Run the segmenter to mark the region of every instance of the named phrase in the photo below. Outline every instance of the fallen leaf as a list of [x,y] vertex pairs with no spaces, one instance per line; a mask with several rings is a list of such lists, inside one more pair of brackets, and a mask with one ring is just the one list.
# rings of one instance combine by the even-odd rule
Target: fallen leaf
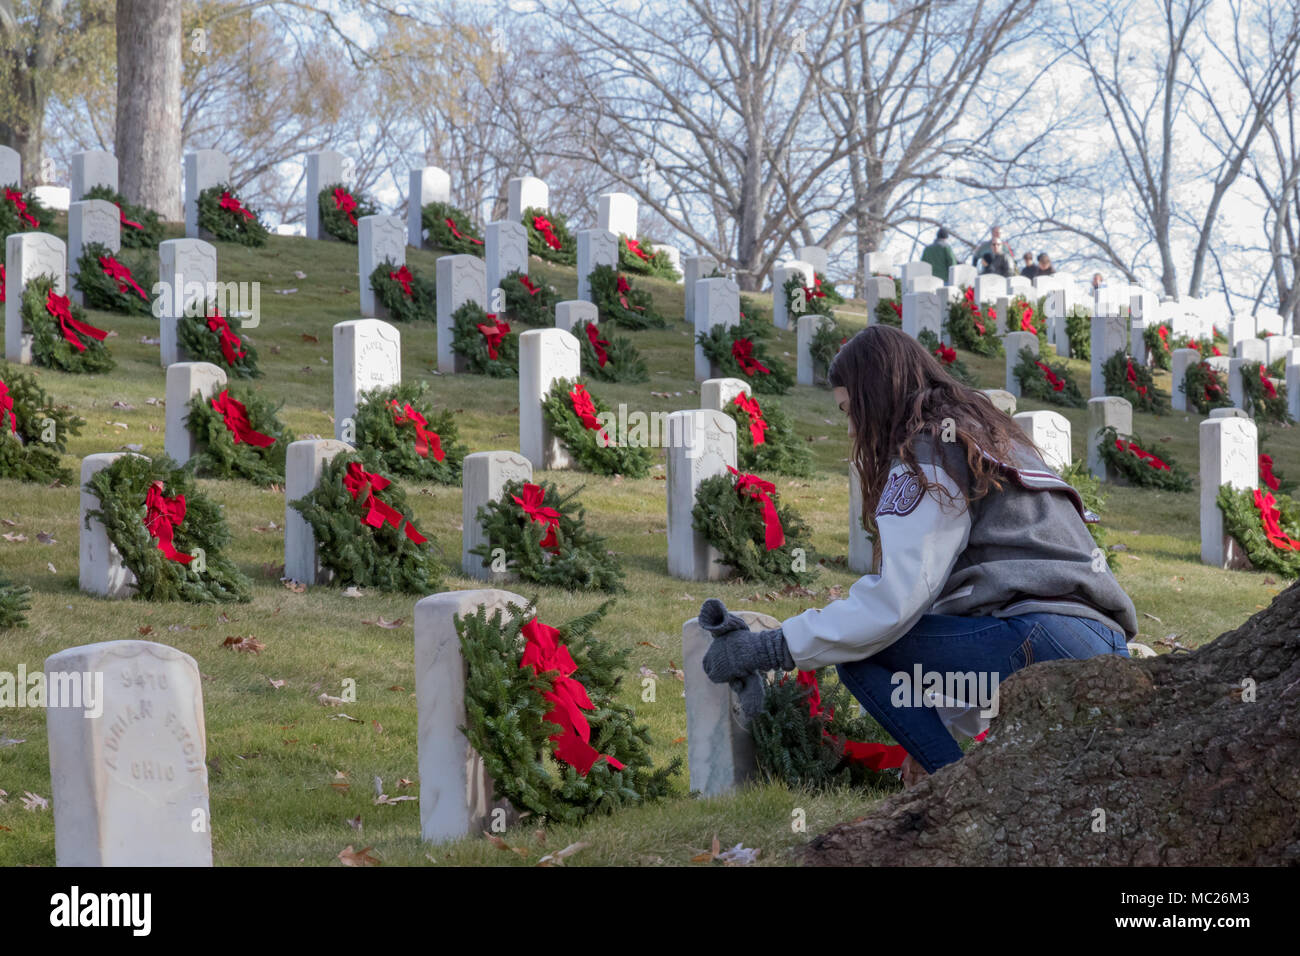
[[146,625],[138,628],[138,634],[141,636],[145,636],[152,633],[154,629],[151,625]]
[[305,279],[308,275],[306,273],[300,270],[295,270],[294,274],[295,278],[301,279]]
[[317,336],[302,332],[301,339],[304,343],[319,344],[319,339]]
[[669,662],[669,673],[678,680],[684,682],[684,671],[676,667],[675,663],[671,659]]
[[324,706],[334,707],[339,706],[346,702],[340,697],[332,696],[322,692],[318,697],[318,702]]
[[512,847],[499,837],[484,830],[484,835],[496,848],[500,850],[513,852],[521,856],[526,856],[527,852],[525,849]]
[[353,598],[361,598],[363,594],[362,590],[356,586],[350,586],[342,592],[344,597]]
[[252,635],[245,636],[228,636],[221,645],[226,648],[232,648],[237,651],[258,654],[265,648],[266,644]]
[[748,865],[756,862],[761,851],[757,848],[745,848],[741,842],[735,846],[717,855],[717,858],[726,865]]
[[680,744],[686,742],[686,736],[682,736],[674,739],[671,743],[675,745]]
[[298,292],[298,288],[291,288],[287,289],[279,289],[271,290],[276,294],[287,295],[294,294]]
[[372,847],[366,847],[359,851],[354,851],[353,846],[349,845],[338,854],[338,858],[345,866],[360,867],[380,865],[380,860],[371,854]]
[[[340,712],[339,714],[331,715],[331,719],[345,719],[352,722],[362,723],[359,719],[345,713]],[[331,706],[337,706],[336,704]]]
[[126,402],[119,400],[115,400],[110,407],[128,410],[133,410],[134,406]]
[[639,641],[637,646],[647,646],[656,649],[662,649],[660,646],[652,642],[646,641]]
[[374,625],[384,629],[394,629],[402,627],[404,623],[404,618],[400,618],[390,621],[380,616],[377,621],[363,620],[362,624]]
[[562,849],[541,858],[536,865],[540,867],[547,866],[562,865],[562,861],[566,858],[588,847],[590,844],[586,842],[577,842],[569,845]]
[[8,519],[0,519],[0,523],[6,526],[10,527],[14,527],[18,526],[18,522]]
[[6,533],[0,537],[11,543],[23,543],[28,540],[26,535],[19,533]]
[[47,561],[47,570],[53,574],[57,574],[57,570],[55,566],[51,563]]
[[24,810],[31,811],[45,810],[49,808],[48,800],[31,791],[25,791],[25,795],[22,800]]
[[373,805],[391,805],[403,802],[414,801],[418,799],[415,795],[410,795],[391,797],[385,794],[381,794],[373,800]]
[[286,680],[267,678],[272,687],[277,690],[282,688],[287,684]]
[[0,735],[0,748],[16,746],[26,742],[25,739],[8,738]]
[[1159,623],[1164,623],[1161,619],[1152,614],[1148,612],[1143,612],[1144,616],[1145,616]]
[[413,781],[407,778],[400,778],[398,782],[397,789],[403,789],[413,785]]
[[306,584],[286,578],[280,578],[281,582],[286,589],[294,593],[304,593],[307,589]]
[[381,724],[376,720],[372,720],[372,726],[376,733],[377,734],[383,734],[383,728]]
[[357,832],[361,832],[362,828],[363,828],[361,815],[359,813],[356,817],[346,820],[345,823]]

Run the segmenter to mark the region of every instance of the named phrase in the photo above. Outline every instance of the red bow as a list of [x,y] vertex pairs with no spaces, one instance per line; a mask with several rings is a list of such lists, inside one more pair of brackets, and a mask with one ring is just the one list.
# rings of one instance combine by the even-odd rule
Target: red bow
[[1136,374],[1131,357],[1127,361],[1126,376],[1126,380],[1129,385],[1133,386],[1140,395],[1145,396],[1147,392],[1147,387],[1138,385]]
[[1033,307],[1026,305],[1023,306],[1021,322],[1021,331],[1036,335],[1037,331],[1033,324]]
[[1222,356],[1220,349],[1215,345],[1211,345],[1212,351],[1213,356]]
[[362,520],[364,524],[376,528],[380,527],[386,522],[396,528],[402,527],[407,538],[416,544],[422,544],[427,540],[414,527],[410,521],[404,521],[403,515],[391,506],[379,500],[373,492],[382,490],[391,484],[390,480],[378,474],[366,472],[359,462],[348,463],[347,473],[343,479],[343,484],[354,500],[359,500],[364,490],[365,496],[363,503],[368,509]]
[[227,210],[233,213],[243,215],[246,219],[251,220],[255,218],[253,213],[249,210],[243,207],[239,199],[233,196],[228,192],[223,192],[219,204],[220,208]]
[[[945,364],[951,364],[955,362],[957,357],[955,349],[940,343],[932,353]],[[846,339],[841,341],[841,347],[844,343]]]
[[143,228],[142,224],[127,219],[121,209],[120,205],[114,204],[119,212],[119,219],[121,225],[136,229],[142,230]]
[[731,351],[732,356],[747,376],[752,376],[755,371],[770,375],[771,370],[766,367],[753,356],[754,345],[750,339],[742,337],[734,340]]
[[18,216],[27,223],[30,228],[37,228],[40,222],[31,214],[27,212],[27,205],[24,199],[21,191],[12,190],[6,187],[5,192],[5,199],[12,203]]
[[173,543],[175,529],[183,522],[186,512],[186,504],[184,495],[177,495],[168,499],[163,493],[163,481],[157,480],[152,483],[146,495],[146,513],[144,524],[149,534],[157,540],[159,549],[168,559],[189,565],[194,556],[177,551]]
[[13,434],[17,435],[16,421],[16,417],[13,411],[14,403],[13,397],[9,393],[8,386],[2,381],[0,381],[0,423],[3,423],[5,416],[9,418],[9,426]]
[[333,197],[335,202],[336,210],[344,212],[353,226],[357,225],[357,220],[352,212],[357,208],[357,203],[354,197],[341,187],[336,187],[333,192]]
[[510,326],[506,323],[500,322],[495,314],[486,314],[486,318],[491,320],[495,325],[489,326],[478,323],[477,328],[486,340],[489,358],[495,360],[499,358],[498,348],[506,335],[510,333]]
[[814,287],[802,287],[805,294],[805,299],[820,298],[825,298],[825,293],[820,288],[820,280],[816,278]]
[[1276,492],[1280,486],[1280,482],[1273,472],[1273,460],[1269,454],[1259,454],[1259,470],[1261,478],[1269,489]]
[[596,324],[588,321],[585,325],[586,335],[596,354],[599,367],[603,368],[606,365],[608,358],[606,347],[611,344],[607,341],[599,338]]
[[219,334],[221,342],[221,348],[226,362],[232,366],[236,364],[238,359],[245,357],[246,353],[243,349],[240,338],[232,331],[226,319],[217,312],[207,318],[207,325],[210,330]]
[[541,233],[547,245],[554,250],[561,250],[562,244],[555,235],[553,231],[553,227],[550,221],[544,217],[540,216],[534,216],[533,221],[533,228]]
[[[900,745],[889,745],[877,743],[850,741],[831,734],[824,729],[822,734],[835,744],[849,762],[861,765],[873,770],[879,770],[900,767],[907,756],[906,750]],[[827,721],[833,718],[833,711],[825,712],[822,707],[819,688],[815,671],[797,671],[796,681],[798,685],[810,688],[809,701],[809,714],[816,719],[825,713]]]
[[1049,366],[1042,362],[1034,362],[1043,372],[1047,380],[1055,392],[1060,392],[1064,390],[1065,386],[1065,382],[1055,374]]
[[1259,369],[1259,378],[1268,398],[1273,399],[1277,399],[1277,391],[1271,380],[1268,378],[1264,364],[1260,362]]
[[84,352],[88,346],[80,340],[79,335],[86,335],[103,342],[108,333],[74,318],[70,310],[70,301],[68,297],[58,295],[50,288],[45,306],[48,313],[59,321],[61,330],[66,341],[79,351]]
[[413,293],[411,284],[413,280],[413,275],[405,264],[399,270],[390,272],[389,277],[391,280],[396,281],[402,286],[404,296],[408,298],[413,298]]
[[597,417],[592,398],[581,383],[575,383],[569,394],[574,412],[587,430],[596,430],[604,445],[609,445],[609,439]]
[[545,492],[540,486],[526,482],[521,489],[522,497],[512,495],[512,499],[520,505],[525,514],[533,521],[547,526],[547,531],[539,546],[558,554],[558,545],[556,534],[561,515],[559,511],[550,507],[543,507]]
[[624,237],[624,242],[628,249],[644,261],[649,261],[652,257],[644,252],[639,246],[639,241],[632,238]]
[[416,433],[415,440],[415,449],[421,457],[427,458],[431,448],[435,459],[440,462],[444,460],[445,454],[441,447],[440,436],[435,432],[427,428],[427,420],[407,403],[400,409],[395,399],[388,402],[393,411],[395,425],[400,426],[408,423],[413,424]]
[[1165,351],[1170,351],[1170,344],[1168,340],[1168,327],[1161,325],[1157,327],[1157,333],[1161,341],[1163,347]]
[[1151,467],[1158,470],[1172,470],[1169,465],[1153,454],[1142,449],[1131,441],[1126,442],[1116,439],[1115,444],[1118,450],[1122,452],[1128,452]]
[[622,770],[625,765],[609,755],[603,755],[590,745],[590,725],[582,711],[595,709],[583,685],[572,676],[578,669],[567,647],[558,641],[560,631],[533,619],[520,628],[526,642],[519,668],[531,668],[535,676],[551,673],[555,674],[550,691],[543,692],[543,697],[554,706],[545,716],[546,720],[557,725],[562,729],[548,738],[555,744],[553,752],[556,758],[574,767],[584,777],[597,760],[604,759],[615,769]]
[[[459,239],[462,239],[466,238],[460,232],[452,219],[448,217],[444,221],[454,236]],[[482,240],[471,238],[468,240],[472,243],[481,245],[484,244]]]
[[749,423],[749,428],[753,445],[757,446],[765,443],[765,433],[769,425],[765,420],[758,401],[740,391],[732,402],[748,415]]
[[1291,538],[1280,528],[1280,512],[1271,493],[1265,492],[1255,489],[1253,497],[1255,506],[1259,511],[1266,536],[1271,544],[1278,549],[1300,551],[1300,541]]
[[775,485],[752,474],[743,474],[729,465],[728,470],[737,477],[735,488],[738,494],[749,497],[761,503],[764,525],[766,550],[770,551],[781,547],[785,542],[784,534],[777,510],[769,495],[776,491]]
[[135,282],[129,267],[115,259],[111,254],[97,258],[101,268],[107,277],[117,282],[119,293],[125,293],[128,286],[134,289],[146,302],[148,298],[144,290]]
[[890,305],[895,312],[897,317],[901,320],[902,313],[902,309],[901,304],[896,301],[891,300]]
[[232,432],[234,444],[246,443],[256,447],[269,447],[276,441],[273,437],[260,433],[253,429],[249,420],[246,407],[228,394],[228,390],[223,390],[221,394],[212,400],[212,407],[221,415],[228,430]]
[[626,297],[631,290],[630,284],[624,275],[620,274],[617,278],[617,290],[619,294],[619,301],[622,306],[627,309],[631,309],[635,308],[638,311],[644,311],[644,308],[639,306],[635,307],[631,306]]

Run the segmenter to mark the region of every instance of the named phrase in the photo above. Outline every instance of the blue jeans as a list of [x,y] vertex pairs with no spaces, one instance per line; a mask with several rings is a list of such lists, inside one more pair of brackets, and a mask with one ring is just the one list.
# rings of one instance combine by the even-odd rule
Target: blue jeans
[[918,665],[923,674],[976,674],[984,679],[990,689],[1011,673],[1036,662],[1068,658],[1080,659],[1107,654],[1128,657],[1125,635],[1089,618],[1035,612],[1006,618],[925,614],[905,636],[868,658],[837,666],[839,678],[865,708],[928,773],[962,758],[961,749],[932,706],[916,706],[914,695],[895,692],[900,682],[893,676],[901,672],[912,678]]

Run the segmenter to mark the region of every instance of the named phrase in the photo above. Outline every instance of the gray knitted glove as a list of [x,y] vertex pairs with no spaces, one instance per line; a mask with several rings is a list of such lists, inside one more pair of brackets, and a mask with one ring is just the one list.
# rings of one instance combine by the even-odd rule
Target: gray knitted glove
[[707,599],[701,607],[698,619],[701,626],[712,634],[713,639],[703,661],[703,668],[712,681],[718,683],[728,682],[739,698],[747,720],[751,719],[762,709],[764,690],[762,674],[770,670],[794,670],[795,666],[780,628],[752,632],[739,616],[727,611],[722,602],[716,599]]

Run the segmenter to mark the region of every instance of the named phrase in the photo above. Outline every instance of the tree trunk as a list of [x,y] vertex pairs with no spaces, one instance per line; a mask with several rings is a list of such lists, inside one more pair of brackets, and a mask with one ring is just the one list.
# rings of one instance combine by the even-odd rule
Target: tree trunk
[[894,795],[861,822],[838,825],[801,850],[802,862],[815,865],[1275,865],[1300,863],[1300,659],[1300,585],[1298,581],[1243,625],[1195,652],[1135,661],[1110,656],[1037,664],[1013,675],[1001,688],[1000,711],[985,741],[911,790]]
[[116,0],[117,82],[115,150],[119,165],[119,188],[128,200],[156,210],[166,220],[182,219],[181,184],[181,0]]

